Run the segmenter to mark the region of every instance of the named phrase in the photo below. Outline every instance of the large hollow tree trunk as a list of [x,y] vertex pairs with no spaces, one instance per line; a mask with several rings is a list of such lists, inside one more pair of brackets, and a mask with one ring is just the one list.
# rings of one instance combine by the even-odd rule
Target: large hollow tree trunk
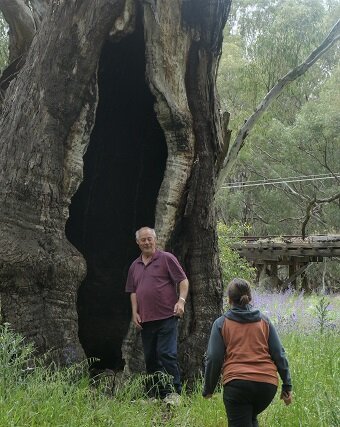
[[130,324],[130,304],[124,288],[127,269],[138,253],[133,232],[142,225],[156,226],[160,247],[174,252],[182,263],[190,280],[190,296],[180,330],[180,360],[185,377],[190,380],[199,374],[212,321],[220,313],[222,305],[222,286],[219,268],[214,203],[216,184],[225,149],[215,83],[223,30],[230,4],[224,0],[170,0],[166,1],[102,0],[67,1],[51,3],[29,50],[22,71],[7,89],[0,126],[1,197],[0,214],[0,287],[2,319],[36,343],[39,352],[54,350],[51,357],[63,363],[80,360],[83,356],[100,358],[103,367],[140,369],[140,358],[135,356],[139,338]]

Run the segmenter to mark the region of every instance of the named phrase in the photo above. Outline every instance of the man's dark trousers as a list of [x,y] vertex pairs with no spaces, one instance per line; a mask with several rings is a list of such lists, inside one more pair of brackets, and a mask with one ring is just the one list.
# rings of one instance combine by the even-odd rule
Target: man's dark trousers
[[[167,319],[157,320],[143,323],[141,333],[143,345],[146,368],[147,374],[156,374],[153,381],[157,384],[156,388],[150,388],[149,394],[157,394],[162,398],[174,391],[181,394],[181,386],[179,368],[177,361],[177,329],[178,317],[171,317]],[[173,377],[172,384],[162,378],[157,372],[165,373]]]

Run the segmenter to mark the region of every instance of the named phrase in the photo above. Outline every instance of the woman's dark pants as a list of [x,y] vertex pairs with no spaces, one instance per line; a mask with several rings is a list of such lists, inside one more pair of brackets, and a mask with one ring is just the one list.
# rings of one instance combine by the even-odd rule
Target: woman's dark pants
[[141,333],[147,374],[154,374],[150,381],[148,393],[150,396],[155,395],[163,398],[168,394],[175,391],[180,394],[181,392],[181,385],[179,367],[177,361],[177,328],[178,318],[172,316],[171,318],[147,322],[143,323]]
[[258,427],[257,415],[267,408],[275,396],[277,390],[277,386],[267,383],[243,380],[232,380],[225,385],[224,388],[223,398],[227,414],[228,422],[228,427]]

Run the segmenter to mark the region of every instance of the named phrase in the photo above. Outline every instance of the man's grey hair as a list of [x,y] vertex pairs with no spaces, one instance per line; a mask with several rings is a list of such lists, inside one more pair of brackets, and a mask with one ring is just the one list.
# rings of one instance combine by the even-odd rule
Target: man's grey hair
[[136,240],[139,240],[139,234],[141,230],[146,229],[150,230],[155,238],[156,238],[156,234],[155,229],[148,227],[144,226],[142,227],[136,231],[135,236],[136,236]]

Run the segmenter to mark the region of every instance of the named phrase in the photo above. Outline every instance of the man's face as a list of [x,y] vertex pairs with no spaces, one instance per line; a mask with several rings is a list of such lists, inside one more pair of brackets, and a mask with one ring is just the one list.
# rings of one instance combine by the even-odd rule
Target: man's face
[[143,255],[148,256],[152,256],[156,249],[156,239],[153,233],[150,229],[141,229],[139,232],[139,236],[137,240],[137,243]]

